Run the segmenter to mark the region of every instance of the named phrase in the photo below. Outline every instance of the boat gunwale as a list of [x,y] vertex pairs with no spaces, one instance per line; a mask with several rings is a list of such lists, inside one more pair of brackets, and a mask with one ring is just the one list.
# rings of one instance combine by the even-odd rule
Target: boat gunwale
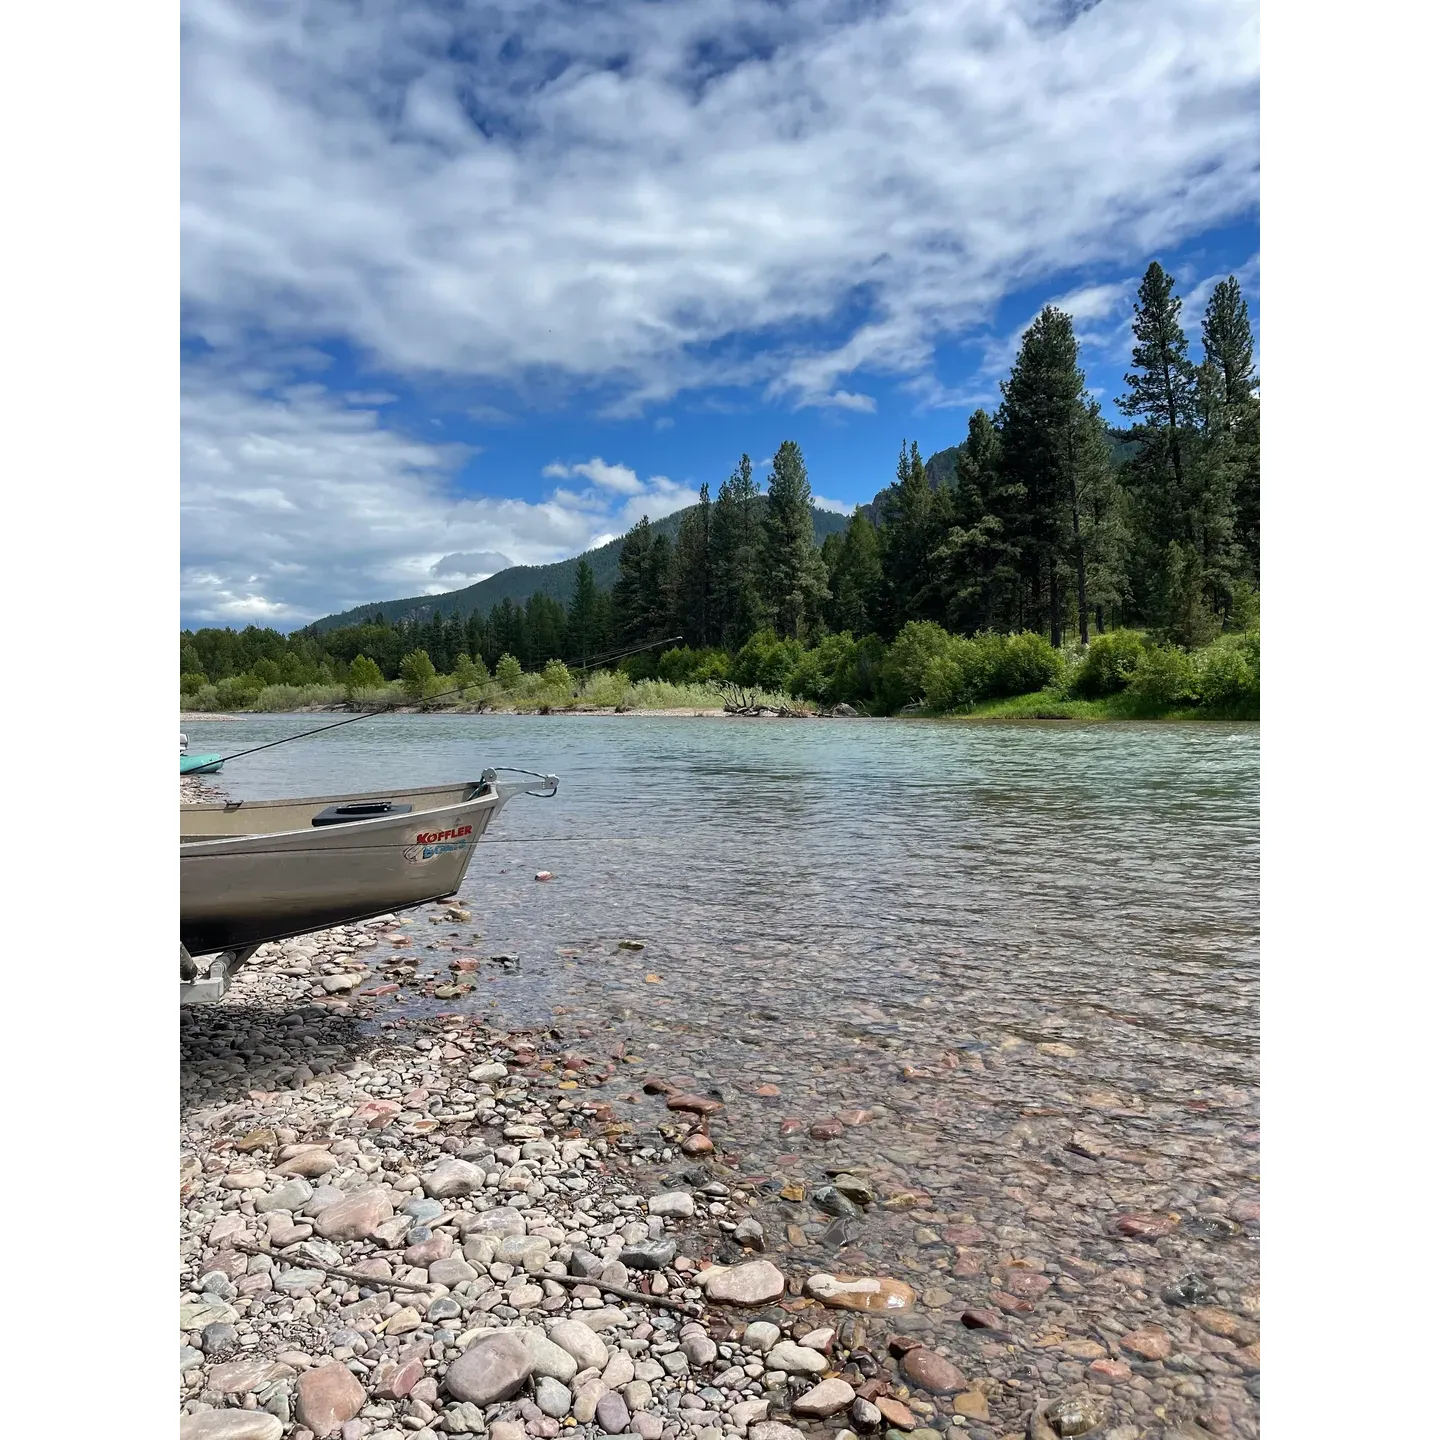
[[[475,780],[454,781],[430,786],[396,787],[384,790],[371,790],[338,795],[331,795],[207,801],[180,805],[183,814],[209,813],[234,813],[242,809],[255,809],[294,806],[335,804],[400,795],[420,795],[435,794],[469,788],[482,790],[493,783],[483,777]],[[478,794],[470,798],[481,798]]]
[[[436,806],[426,810],[413,810],[346,821],[341,825],[312,826],[272,831],[252,831],[242,835],[179,837],[182,856],[196,851],[198,847],[231,846],[293,836],[325,836],[333,842],[348,834],[378,826],[402,824],[400,828],[407,829],[428,815],[457,812],[466,813],[479,808],[497,808],[502,796],[493,788],[468,798]],[[336,802],[368,798],[362,795],[343,797],[322,797],[263,803],[306,806],[327,801]],[[421,789],[393,791],[388,793],[417,795],[433,791],[451,791],[459,788],[455,784]],[[204,807],[210,811],[223,810],[223,806],[211,805]],[[197,810],[203,807],[196,806],[186,810]],[[337,845],[332,848],[350,848]]]

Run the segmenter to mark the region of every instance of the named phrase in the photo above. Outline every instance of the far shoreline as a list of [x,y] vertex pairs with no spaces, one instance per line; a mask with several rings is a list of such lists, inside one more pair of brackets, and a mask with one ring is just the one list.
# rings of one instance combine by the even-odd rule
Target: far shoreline
[[605,707],[549,708],[452,708],[409,705],[373,712],[341,706],[309,706],[288,710],[180,712],[181,724],[237,721],[259,717],[383,714],[446,717],[641,718],[795,721],[800,720],[850,720],[896,722],[924,721],[969,724],[1254,724],[1260,724],[1258,716],[1197,714],[1193,709],[1148,715],[1123,713],[1100,702],[1062,702],[1062,706],[1044,705],[976,710],[970,713],[938,712],[874,716],[858,715],[836,716],[820,712],[741,714],[714,707],[625,708]]

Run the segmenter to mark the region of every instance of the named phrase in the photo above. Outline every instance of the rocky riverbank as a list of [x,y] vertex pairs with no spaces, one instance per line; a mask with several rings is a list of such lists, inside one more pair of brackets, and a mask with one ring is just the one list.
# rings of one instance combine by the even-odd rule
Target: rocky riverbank
[[[495,1440],[552,1440],[563,1431],[663,1440],[842,1440],[842,1430],[886,1440],[1006,1440],[1084,1434],[1111,1440],[1183,1440],[1258,1435],[1258,1296],[1250,1263],[1258,1221],[1247,1131],[1223,1164],[1193,1147],[1181,1117],[1088,1089],[1078,1073],[1053,1094],[1055,1067],[1081,1067],[1083,1054],[1064,1041],[944,1057],[935,1072],[906,1065],[903,1098],[859,1110],[807,1108],[779,1123],[790,1153],[767,1176],[756,1105],[804,1084],[803,1065],[722,1087],[705,1074],[652,1073],[629,1042],[588,1027],[501,1034],[469,1015],[413,1013],[455,1003],[478,1011],[477,975],[515,958],[478,952],[470,913],[445,905],[266,948],[218,1006],[182,1011],[181,1437],[374,1440],[493,1433]],[[999,1141],[972,1137],[958,1179],[901,1149],[924,1141],[962,1073],[971,1110],[1023,1103],[1025,1118]],[[1192,1123],[1229,1137],[1230,1115],[1191,1095]],[[639,942],[622,941],[652,995],[661,989]],[[876,1228],[904,1233],[898,1246],[864,1245]],[[929,1196],[901,1168],[935,1182]]]
[[[611,1146],[603,1103],[591,1097],[552,1036],[497,1035],[464,1018],[382,1021],[366,1036],[344,996],[368,976],[357,956],[374,945],[378,921],[279,946],[241,975],[224,1003],[182,1014],[181,1437],[262,1440],[491,1434],[497,1440],[551,1440],[563,1430],[655,1440],[797,1440],[794,1422],[832,1419],[873,1432],[886,1424],[917,1435],[986,1417],[996,1382],[963,1377],[953,1357],[898,1336],[887,1354],[887,1316],[914,1305],[907,1285],[785,1273],[760,1253],[766,1241],[745,1190],[716,1178],[681,1153],[704,1146],[644,1147],[635,1164],[667,1167],[667,1190],[637,1185],[631,1156]],[[711,1100],[695,1095],[685,1113],[700,1136]]]

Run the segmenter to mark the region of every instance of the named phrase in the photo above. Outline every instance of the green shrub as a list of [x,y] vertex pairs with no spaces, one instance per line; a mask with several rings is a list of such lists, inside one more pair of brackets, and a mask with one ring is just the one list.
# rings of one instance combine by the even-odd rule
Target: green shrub
[[1197,690],[1201,703],[1208,707],[1229,711],[1258,712],[1260,697],[1260,642],[1258,630],[1217,641],[1197,656]]
[[950,656],[956,639],[936,623],[911,621],[904,626],[887,652],[883,668],[882,697],[887,709],[897,709],[926,695],[926,672],[934,661],[943,661]]
[[1175,645],[1160,645],[1146,649],[1134,671],[1127,688],[1128,692],[1152,704],[1174,706],[1194,703],[1198,698],[1196,662],[1190,653]]
[[345,694],[343,687],[314,685],[294,686],[281,684],[266,687],[252,699],[249,709],[259,712],[292,712],[307,706],[337,704]]
[[1006,636],[991,677],[987,698],[999,698],[1033,693],[1045,689],[1057,680],[1065,668],[1064,654],[1042,636],[1031,631]]
[[436,668],[425,649],[416,649],[403,657],[400,666],[400,677],[406,697],[413,701],[421,700],[438,690]]
[[217,684],[215,688],[217,708],[224,710],[237,710],[248,709],[252,701],[265,687],[264,682],[255,674],[248,672],[241,675],[228,677]]
[[185,697],[188,701],[187,708],[201,712],[217,710],[221,708],[217,696],[216,687],[207,683],[198,690]]
[[377,690],[384,683],[382,673],[376,662],[360,653],[351,663],[345,675],[345,689],[347,698],[354,700],[360,693]]
[[767,628],[752,635],[740,649],[731,667],[731,678],[741,685],[772,691],[782,691],[788,678],[799,663],[804,652],[799,640],[779,638],[773,629]]
[[812,699],[828,705],[836,704],[843,698],[840,692],[844,677],[853,663],[858,644],[849,631],[836,635],[825,636],[813,649],[804,652],[788,678],[785,687],[793,695]]
[[541,676],[544,688],[560,693],[567,702],[572,694],[573,683],[570,671],[563,661],[552,659],[546,663]]
[[1120,629],[1096,636],[1091,642],[1070,687],[1076,695],[1088,699],[1095,699],[1117,693],[1125,688],[1140,663],[1145,651],[1144,637],[1138,632]]
[[660,680],[678,685],[728,679],[730,665],[729,656],[724,650],[715,648],[694,648],[683,646],[665,651],[660,657],[655,671]]
[[495,678],[502,692],[513,690],[519,687],[523,674],[523,670],[517,658],[506,652],[498,659],[495,670]]
[[180,687],[182,695],[191,695],[196,693],[208,684],[205,674],[196,672],[183,672],[180,678]]

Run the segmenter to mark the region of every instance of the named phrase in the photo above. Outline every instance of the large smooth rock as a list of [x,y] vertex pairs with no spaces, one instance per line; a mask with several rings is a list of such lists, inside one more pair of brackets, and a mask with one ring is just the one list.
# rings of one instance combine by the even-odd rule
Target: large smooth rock
[[580,1367],[575,1357],[536,1328],[526,1328],[515,1331],[531,1355],[533,1363],[533,1374],[542,1377],[550,1377],[568,1386]]
[[795,1399],[792,1405],[792,1412],[799,1416],[815,1418],[827,1418],[848,1407],[856,1397],[851,1385],[841,1379],[833,1377],[822,1381],[812,1389]]
[[[700,1275],[697,1280],[705,1288],[708,1298],[716,1302],[746,1305],[764,1304],[777,1299],[785,1292],[785,1276],[770,1260],[758,1259],[728,1268],[713,1267]],[[713,1272],[713,1278],[707,1279]]]
[[572,1402],[572,1396],[567,1386],[551,1376],[540,1376],[536,1382],[536,1403],[543,1413],[553,1419],[560,1419],[569,1414]]
[[269,1193],[258,1198],[255,1203],[256,1213],[267,1213],[278,1210],[293,1211],[299,1208],[311,1198],[314,1192],[313,1188],[305,1178],[297,1177],[286,1181]]
[[643,1270],[659,1270],[669,1265],[674,1259],[677,1252],[677,1242],[670,1238],[646,1239],[624,1245],[619,1256],[620,1262],[628,1268]]
[[767,1367],[774,1370],[782,1370],[790,1373],[821,1374],[829,1367],[829,1360],[820,1352],[785,1339],[772,1347],[766,1357]]
[[523,1269],[529,1274],[539,1274],[552,1256],[554,1247],[551,1241],[537,1235],[508,1236],[501,1240],[495,1254],[495,1263],[506,1264]]
[[205,1411],[179,1417],[179,1440],[280,1440],[284,1427],[278,1418],[264,1411],[254,1410],[225,1409]]
[[689,1218],[695,1214],[695,1201],[690,1191],[672,1191],[653,1196],[648,1203],[648,1212],[651,1216]]
[[764,1420],[751,1423],[748,1430],[748,1440],[805,1440],[804,1432],[778,1421]]
[[561,1320],[551,1328],[550,1339],[577,1361],[580,1368],[603,1370],[608,1360],[608,1350],[605,1344],[589,1326],[576,1320]]
[[480,1338],[451,1364],[445,1376],[445,1388],[454,1398],[482,1406],[513,1397],[533,1371],[534,1362],[530,1351],[513,1332],[501,1331]]
[[490,1236],[499,1239],[509,1236],[523,1236],[525,1232],[525,1220],[520,1212],[508,1206],[499,1206],[478,1214],[462,1216],[459,1223],[462,1231],[466,1236]]
[[598,1399],[595,1415],[595,1421],[603,1432],[610,1435],[618,1435],[627,1431],[632,1420],[628,1408],[620,1395],[612,1391],[608,1391]]
[[966,1388],[966,1381],[958,1369],[935,1351],[920,1346],[906,1351],[901,1363],[901,1370],[912,1382],[933,1393],[942,1394],[954,1394]]
[[905,1282],[885,1277],[864,1277],[838,1276],[822,1273],[809,1276],[804,1288],[807,1295],[820,1300],[827,1306],[856,1311],[893,1313],[911,1310],[915,1302],[915,1291]]
[[206,1378],[207,1387],[225,1394],[245,1394],[261,1388],[280,1373],[281,1369],[274,1361],[266,1358],[242,1358],[214,1367]]
[[350,1193],[343,1199],[323,1209],[315,1218],[315,1228],[321,1236],[328,1239],[357,1240],[370,1238],[382,1222],[392,1217],[393,1211],[387,1192],[379,1187],[368,1187]]
[[343,1424],[357,1415],[366,1401],[365,1391],[345,1365],[335,1362],[304,1372],[297,1380],[296,1416],[300,1424],[309,1429],[321,1440],[338,1433]]
[[426,1195],[434,1200],[468,1195],[483,1187],[484,1173],[480,1168],[469,1162],[457,1159],[449,1159],[441,1162],[429,1174],[422,1176],[421,1183]]

